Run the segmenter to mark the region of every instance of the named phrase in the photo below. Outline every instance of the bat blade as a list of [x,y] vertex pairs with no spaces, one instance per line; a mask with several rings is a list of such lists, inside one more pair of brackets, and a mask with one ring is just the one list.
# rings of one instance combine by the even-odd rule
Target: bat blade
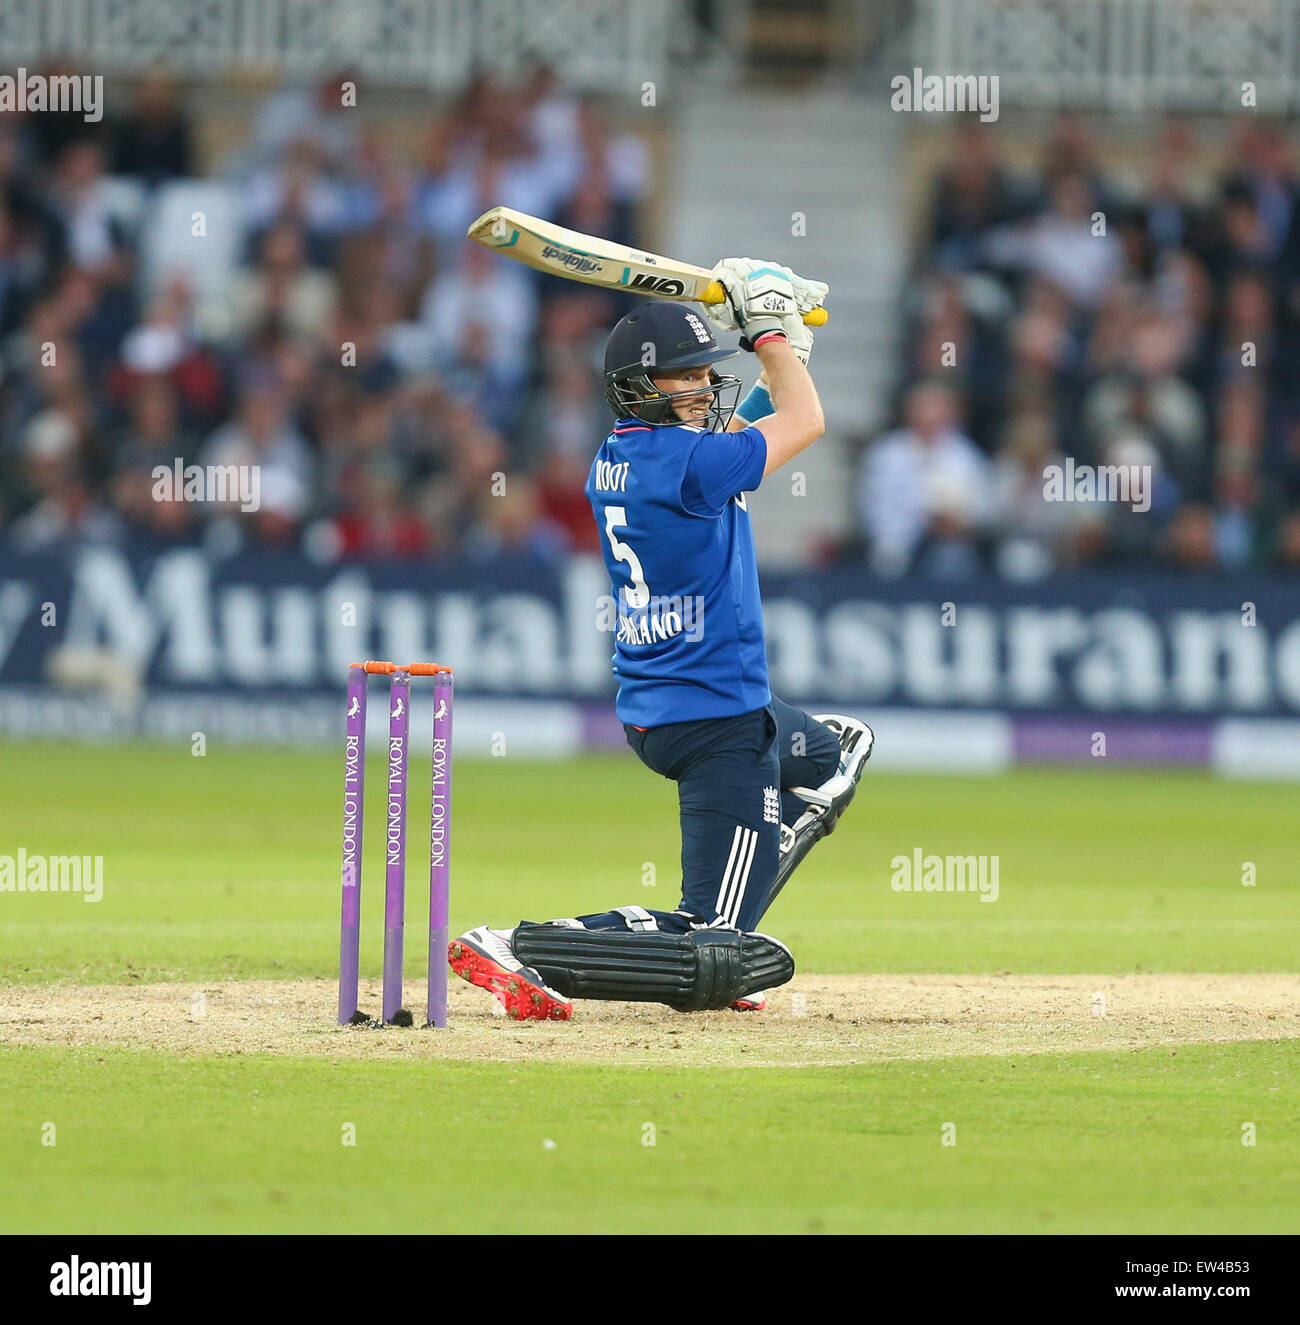
[[[530,267],[572,280],[608,288],[620,288],[650,297],[718,304],[726,297],[722,287],[707,269],[577,232],[501,205],[479,216],[468,229],[468,237]],[[818,326],[826,321],[826,310],[818,308],[804,315],[804,322]]]
[[570,230],[507,207],[495,207],[476,220],[468,230],[469,237],[533,268],[581,282],[613,288],[625,288],[659,298],[701,301],[713,279],[707,270]]

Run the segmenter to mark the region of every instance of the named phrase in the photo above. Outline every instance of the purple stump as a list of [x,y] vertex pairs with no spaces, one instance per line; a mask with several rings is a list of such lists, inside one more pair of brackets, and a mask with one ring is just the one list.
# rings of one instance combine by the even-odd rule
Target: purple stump
[[388,777],[385,824],[385,922],[383,996],[383,1023],[389,1024],[402,1005],[402,980],[405,896],[406,809],[407,797],[410,676],[400,668],[392,674],[390,688]]
[[453,676],[449,671],[435,675],[433,695],[432,784],[430,838],[430,890],[427,1024],[444,1029],[447,1024],[447,955],[449,920],[449,880],[451,828]]
[[349,670],[346,707],[345,774],[343,827],[341,928],[338,1020],[340,1025],[348,1024],[358,1009],[359,951],[362,849],[364,813],[365,736],[368,674],[360,667]]

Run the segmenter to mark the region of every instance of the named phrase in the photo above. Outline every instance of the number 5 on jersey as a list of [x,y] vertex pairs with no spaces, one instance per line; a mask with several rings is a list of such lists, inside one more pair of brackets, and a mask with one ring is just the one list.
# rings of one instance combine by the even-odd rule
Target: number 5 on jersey
[[615,559],[627,565],[630,581],[627,593],[628,609],[635,610],[643,609],[649,605],[651,595],[644,578],[644,572],[638,557],[630,546],[617,537],[615,529],[627,527],[625,507],[608,505],[604,507],[605,519],[605,530]]

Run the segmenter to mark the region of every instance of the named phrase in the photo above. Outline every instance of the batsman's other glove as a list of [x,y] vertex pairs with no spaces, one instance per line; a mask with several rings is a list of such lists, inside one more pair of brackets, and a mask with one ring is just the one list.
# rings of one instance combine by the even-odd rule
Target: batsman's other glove
[[750,351],[759,339],[774,332],[785,334],[784,319],[797,313],[790,269],[780,265],[748,259],[725,259],[713,269],[713,276],[722,284],[727,296],[726,303],[707,307],[706,314],[717,323],[713,310],[730,309],[731,325],[725,329],[738,328],[742,333],[741,348]]
[[[765,269],[786,275],[790,281],[796,312],[801,316],[822,305],[828,292],[828,286],[822,282],[809,280],[774,262],[743,258],[724,260],[716,265],[711,274],[728,290],[726,277],[737,277],[744,279],[758,270]],[[719,331],[733,331],[740,326],[729,298],[722,303],[705,306],[706,316]]]

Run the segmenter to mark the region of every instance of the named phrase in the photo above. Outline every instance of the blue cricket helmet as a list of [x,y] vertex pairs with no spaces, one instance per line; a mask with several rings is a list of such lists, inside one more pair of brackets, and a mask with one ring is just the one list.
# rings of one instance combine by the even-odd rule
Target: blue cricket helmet
[[[644,304],[625,316],[615,327],[607,342],[604,361],[606,398],[616,418],[632,417],[653,427],[679,423],[673,412],[677,403],[698,397],[701,389],[672,393],[660,392],[650,375],[671,375],[674,370],[705,366],[736,356],[737,351],[721,349],[707,320],[691,308],[677,303],[658,301]],[[724,430],[734,410],[741,383],[738,377],[710,372],[710,389],[715,393],[709,416],[715,430]],[[720,401],[723,390],[732,393],[729,407]]]

